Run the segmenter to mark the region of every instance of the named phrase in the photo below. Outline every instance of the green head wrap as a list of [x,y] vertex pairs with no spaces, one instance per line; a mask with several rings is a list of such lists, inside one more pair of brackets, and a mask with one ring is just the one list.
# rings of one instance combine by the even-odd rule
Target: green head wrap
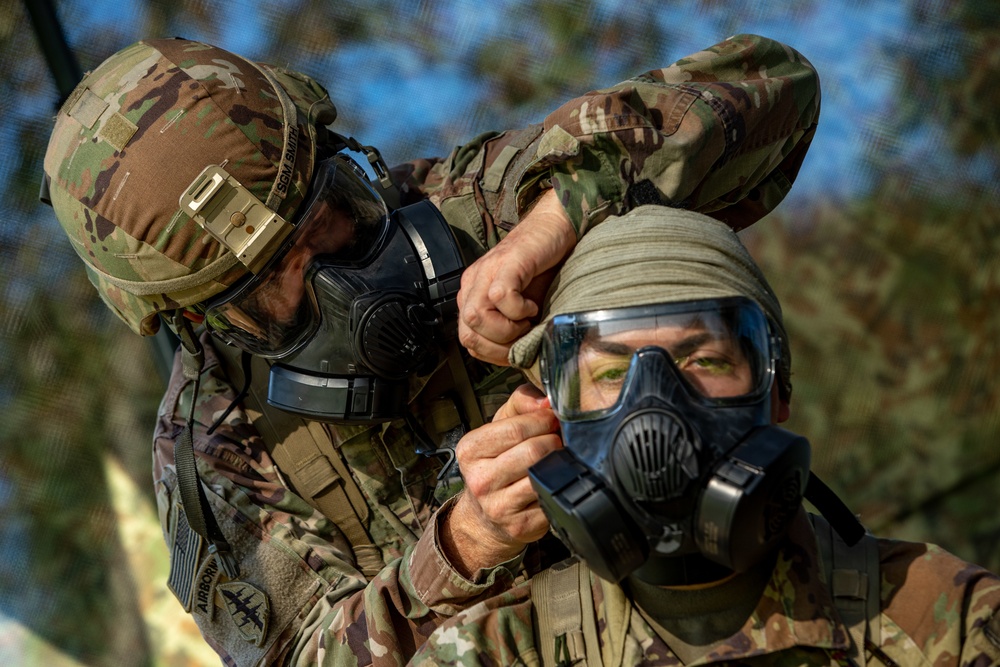
[[765,277],[735,233],[723,223],[699,213],[661,206],[643,206],[617,217],[610,217],[584,236],[559,271],[542,305],[542,321],[514,344],[509,353],[510,365],[523,370],[531,369],[537,361],[545,325],[556,315],[622,307],[744,295],[756,302],[768,317],[781,340],[779,380],[783,398],[788,399],[791,393],[790,375],[791,357],[780,305]]

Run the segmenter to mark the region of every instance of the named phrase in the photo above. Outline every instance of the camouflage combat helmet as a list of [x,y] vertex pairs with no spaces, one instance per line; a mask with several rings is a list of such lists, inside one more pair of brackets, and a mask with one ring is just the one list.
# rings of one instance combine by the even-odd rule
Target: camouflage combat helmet
[[44,161],[45,179],[57,218],[86,266],[88,276],[108,306],[136,332],[148,336],[159,329],[158,313],[191,306],[227,289],[247,273],[245,266],[180,209],[178,198],[208,165],[220,165],[272,211],[289,221],[305,199],[325,126],[335,121],[336,111],[323,87],[305,75],[250,61],[217,47],[182,39],[142,40],[116,53],[83,79],[58,112]]

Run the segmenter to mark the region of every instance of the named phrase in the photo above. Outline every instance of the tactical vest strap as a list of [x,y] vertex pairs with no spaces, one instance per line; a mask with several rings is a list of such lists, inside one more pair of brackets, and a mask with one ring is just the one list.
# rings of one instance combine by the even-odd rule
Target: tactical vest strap
[[543,667],[585,667],[602,664],[594,614],[589,570],[574,558],[560,562],[536,575],[531,582],[531,596],[534,607],[535,632],[541,652],[541,659]]
[[[253,356],[250,389],[245,400],[246,411],[280,470],[287,478],[294,491],[338,526],[352,546],[358,567],[369,580],[384,567],[380,549],[374,545],[366,529],[369,518],[369,508],[363,495],[321,424],[291,414],[269,405],[266,400],[270,369],[266,360]],[[218,356],[230,380],[238,386],[244,382],[243,372],[238,362],[239,352],[236,348],[217,346]]]
[[826,573],[835,605],[850,634],[852,645],[850,657],[853,661],[865,664],[866,641],[877,647],[881,646],[880,565],[876,537],[866,532],[858,543],[849,547],[823,517],[810,514],[817,540],[821,560]]
[[473,430],[484,424],[484,420],[475,391],[470,380],[468,371],[463,360],[460,346],[453,341],[449,344],[448,357],[448,364],[454,386],[458,392],[469,430]]

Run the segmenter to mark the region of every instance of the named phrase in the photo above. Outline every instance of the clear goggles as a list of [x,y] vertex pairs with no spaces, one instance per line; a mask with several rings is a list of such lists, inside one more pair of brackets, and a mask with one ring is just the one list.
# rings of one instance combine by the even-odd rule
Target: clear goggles
[[317,259],[321,259],[323,264],[348,267],[363,266],[378,252],[387,232],[390,218],[385,203],[370,184],[363,170],[349,157],[338,154],[319,162],[312,184],[310,197],[304,206],[293,231],[262,270],[205,305],[205,322],[215,335],[227,342],[255,355],[267,358],[283,357],[296,350],[313,335],[319,326],[320,310],[309,278]]
[[771,334],[766,316],[756,302],[740,297],[726,298],[614,309],[556,316],[548,325],[543,338],[540,369],[552,407],[562,421],[580,421],[602,417],[618,409],[635,370],[639,350],[653,345],[665,351],[690,395],[710,405],[734,405],[757,401],[770,390],[779,354],[778,342]]

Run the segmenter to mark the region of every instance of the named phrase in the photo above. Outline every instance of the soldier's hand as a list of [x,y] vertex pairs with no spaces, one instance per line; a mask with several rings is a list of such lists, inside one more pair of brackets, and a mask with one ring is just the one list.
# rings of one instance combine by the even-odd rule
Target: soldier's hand
[[531,327],[539,311],[539,304],[554,277],[556,268],[576,244],[576,234],[554,190],[550,189],[543,194],[516,227],[495,247],[464,271],[457,300],[459,307],[459,339],[473,357],[498,365],[508,365],[507,356],[510,346]]
[[450,562],[465,576],[470,576],[479,569],[492,567],[517,555],[525,545],[542,537],[548,529],[548,522],[541,509],[527,474],[528,468],[552,451],[562,447],[558,421],[544,396],[530,384],[516,390],[491,422],[465,435],[457,446],[456,455],[467,487],[440,527],[441,546]]

